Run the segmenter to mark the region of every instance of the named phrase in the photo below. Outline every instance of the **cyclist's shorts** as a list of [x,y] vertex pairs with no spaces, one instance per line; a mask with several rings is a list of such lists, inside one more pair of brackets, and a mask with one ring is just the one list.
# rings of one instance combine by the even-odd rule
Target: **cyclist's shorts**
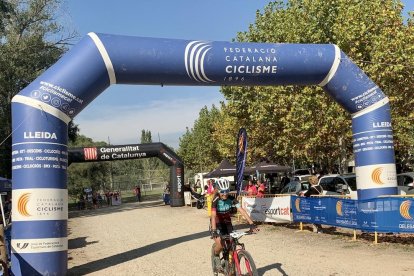
[[231,222],[221,222],[217,223],[217,230],[220,235],[229,235],[233,230],[233,226]]

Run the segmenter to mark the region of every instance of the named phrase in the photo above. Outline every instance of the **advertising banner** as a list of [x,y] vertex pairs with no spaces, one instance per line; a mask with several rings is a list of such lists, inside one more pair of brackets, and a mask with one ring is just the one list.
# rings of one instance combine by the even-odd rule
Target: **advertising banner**
[[376,231],[378,230],[378,226],[376,221],[377,211],[378,213],[377,205],[377,201],[374,199],[370,200],[362,200],[358,202],[358,207],[357,220],[358,228],[363,231]]
[[311,197],[311,214],[313,222],[317,223],[318,224],[329,224],[328,217],[328,216],[330,212],[327,211],[331,208],[329,208],[329,203],[331,202],[330,198]]
[[384,198],[376,199],[377,207],[378,210],[376,218],[377,226],[378,226],[377,231],[386,232],[414,232],[414,200],[405,198],[394,198],[388,197]]
[[242,204],[243,207],[251,217],[253,221],[270,222],[277,223],[287,223],[292,222],[290,208],[290,196],[285,196],[283,197],[273,197],[263,198],[247,197],[243,197]]
[[331,197],[333,198],[329,198],[330,202],[329,213],[328,218],[329,216],[329,225],[333,225],[346,228],[357,228],[357,201],[349,199],[340,199]]
[[237,195],[241,194],[243,179],[243,175],[245,167],[245,163],[247,155],[247,133],[245,129],[244,128],[240,128],[237,139],[236,161],[236,179],[235,177]]
[[314,200],[311,198],[303,197],[291,196],[291,200],[292,212],[293,221],[302,222],[312,222],[311,206],[311,202]]

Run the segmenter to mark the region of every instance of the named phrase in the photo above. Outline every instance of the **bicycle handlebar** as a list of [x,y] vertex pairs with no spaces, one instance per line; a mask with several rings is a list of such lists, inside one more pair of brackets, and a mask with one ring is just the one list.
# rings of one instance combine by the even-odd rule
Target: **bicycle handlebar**
[[234,231],[232,232],[228,235],[221,235],[220,234],[221,238],[225,239],[229,239],[230,237],[234,239],[239,239],[243,236],[245,235],[249,235],[254,234],[253,232],[249,231],[242,232],[240,231]]

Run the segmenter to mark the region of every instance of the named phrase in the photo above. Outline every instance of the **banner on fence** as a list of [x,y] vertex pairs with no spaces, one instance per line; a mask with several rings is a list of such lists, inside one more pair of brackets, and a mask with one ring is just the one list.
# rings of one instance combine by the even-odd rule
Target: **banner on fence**
[[329,198],[330,203],[329,210],[330,213],[329,218],[329,224],[341,227],[354,229],[357,228],[357,200],[347,199]]
[[359,200],[344,199],[332,197],[314,197],[308,198],[291,196],[292,215],[293,221],[300,222],[316,223],[360,230],[370,232],[390,232],[399,233],[401,232],[414,233],[414,199],[410,198],[402,198],[388,197],[363,200]]
[[313,200],[312,198],[302,197],[291,196],[292,216],[294,221],[307,222],[312,222],[311,207],[311,203]]
[[286,196],[282,197],[273,197],[261,198],[247,197],[243,197],[242,202],[242,206],[247,212],[253,221],[269,222],[280,223],[287,223],[292,222],[291,214],[290,209],[290,196]]

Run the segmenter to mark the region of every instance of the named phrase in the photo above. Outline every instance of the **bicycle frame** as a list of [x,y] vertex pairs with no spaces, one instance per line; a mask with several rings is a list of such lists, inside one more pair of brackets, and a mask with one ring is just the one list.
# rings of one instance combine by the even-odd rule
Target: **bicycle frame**
[[[239,242],[239,239],[242,235],[238,237],[234,237],[231,235],[226,235],[221,237],[222,241],[223,251],[223,256],[229,263],[229,267],[232,268],[234,262],[234,267],[239,275],[241,274],[241,270],[238,256],[238,252],[241,250],[245,250],[245,248],[244,244]],[[250,271],[250,265],[251,264],[247,263],[248,268]],[[248,233],[244,233],[242,234],[246,234]]]

